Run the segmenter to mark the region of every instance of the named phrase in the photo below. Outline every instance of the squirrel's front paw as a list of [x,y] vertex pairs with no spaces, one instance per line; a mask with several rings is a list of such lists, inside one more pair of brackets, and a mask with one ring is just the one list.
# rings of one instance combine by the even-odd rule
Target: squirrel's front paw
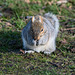
[[20,49],[20,52],[24,53],[22,54],[30,53],[34,53],[34,51],[30,50],[27,51],[25,50]]
[[26,51],[23,52],[27,53],[34,53],[34,51],[30,50]]

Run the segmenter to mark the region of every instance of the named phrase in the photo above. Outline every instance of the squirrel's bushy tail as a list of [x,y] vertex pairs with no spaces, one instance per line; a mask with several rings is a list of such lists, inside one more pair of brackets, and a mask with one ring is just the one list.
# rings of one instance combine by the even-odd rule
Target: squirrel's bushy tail
[[59,29],[59,21],[57,17],[53,14],[48,12],[48,13],[45,14],[44,17],[49,18],[53,21],[51,22],[54,22],[54,27],[56,35],[56,37]]

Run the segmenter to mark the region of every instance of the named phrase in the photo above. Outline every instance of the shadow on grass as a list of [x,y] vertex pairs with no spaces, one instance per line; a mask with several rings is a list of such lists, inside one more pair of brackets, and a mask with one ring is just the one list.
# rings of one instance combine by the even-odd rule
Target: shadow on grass
[[22,43],[21,36],[21,32],[13,31],[8,31],[2,30],[4,31],[0,31],[0,52],[12,52],[10,51],[15,52],[19,52],[20,48],[22,48]]

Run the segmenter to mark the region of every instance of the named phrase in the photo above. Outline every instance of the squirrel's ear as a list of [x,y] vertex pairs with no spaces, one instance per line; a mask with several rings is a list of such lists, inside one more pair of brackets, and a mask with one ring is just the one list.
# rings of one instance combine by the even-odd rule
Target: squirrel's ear
[[43,22],[43,20],[41,16],[39,16],[39,20],[42,24]]
[[33,23],[35,21],[35,17],[33,15],[32,20]]

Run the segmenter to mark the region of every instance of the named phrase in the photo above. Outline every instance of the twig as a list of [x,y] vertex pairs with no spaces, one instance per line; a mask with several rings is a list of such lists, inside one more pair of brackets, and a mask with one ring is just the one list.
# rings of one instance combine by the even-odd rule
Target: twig
[[63,30],[74,30],[75,28],[68,28],[66,29],[60,29]]

